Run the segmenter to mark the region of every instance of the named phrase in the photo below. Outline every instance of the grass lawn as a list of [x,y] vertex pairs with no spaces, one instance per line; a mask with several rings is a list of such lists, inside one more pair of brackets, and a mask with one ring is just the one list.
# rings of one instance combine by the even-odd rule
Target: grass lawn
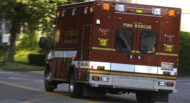
[[28,55],[31,54],[41,54],[39,52],[39,48],[32,50],[23,49],[21,50],[17,50],[15,56],[15,61],[17,62],[28,63],[29,62],[28,59]]
[[4,64],[0,64],[0,69],[7,71],[18,71],[22,72],[31,71],[43,71],[45,68],[45,66],[37,66],[29,65],[22,63],[6,63]]

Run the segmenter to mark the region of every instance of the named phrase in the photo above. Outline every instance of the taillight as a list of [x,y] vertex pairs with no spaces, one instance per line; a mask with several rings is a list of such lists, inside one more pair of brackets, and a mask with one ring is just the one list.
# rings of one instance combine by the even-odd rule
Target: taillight
[[102,6],[103,10],[107,10],[107,12],[110,8],[110,4],[108,3],[103,3]]
[[172,87],[174,86],[174,83],[173,82],[169,82],[168,81],[167,86]]
[[170,53],[174,51],[174,45],[175,39],[175,35],[165,35],[164,42],[165,43],[164,46],[164,52],[166,52]]
[[176,15],[176,11],[172,9],[169,9],[167,13],[168,13],[168,16],[175,16]]
[[94,76],[93,75],[92,80],[97,81],[101,80],[100,79],[100,77],[98,76]]
[[174,87],[174,83],[172,82],[160,81],[158,83],[159,86],[163,86]]
[[109,38],[108,39],[109,35],[109,29],[102,29],[100,28],[98,33],[99,39],[98,37],[98,42],[99,46],[103,47],[107,47],[108,46]]

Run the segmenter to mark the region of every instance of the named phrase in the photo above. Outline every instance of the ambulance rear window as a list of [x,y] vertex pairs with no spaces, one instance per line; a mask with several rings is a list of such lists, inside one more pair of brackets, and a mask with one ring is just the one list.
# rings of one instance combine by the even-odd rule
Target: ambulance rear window
[[157,33],[152,31],[143,31],[141,32],[140,47],[140,51],[143,53],[154,54],[156,52],[157,42]]
[[133,38],[133,31],[131,30],[124,29],[121,29],[117,30],[116,38],[116,42],[115,47],[116,47],[116,51],[121,52],[131,52],[132,48]]

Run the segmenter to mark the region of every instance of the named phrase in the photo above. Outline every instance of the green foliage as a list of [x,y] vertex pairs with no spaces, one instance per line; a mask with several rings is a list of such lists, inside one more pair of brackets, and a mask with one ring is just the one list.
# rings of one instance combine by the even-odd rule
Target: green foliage
[[[39,48],[37,48],[32,50],[26,49],[21,49],[16,51],[15,58],[16,63],[17,62],[28,63],[28,55],[31,54],[40,54],[40,50],[42,49]],[[43,52],[42,54],[44,54]]]
[[21,50],[25,49],[32,50],[37,48],[38,46],[38,42],[36,38],[36,36],[34,33],[29,35],[25,34],[24,35],[23,33],[21,38],[19,38],[18,46],[17,44],[16,50]]
[[41,66],[45,65],[45,59],[46,55],[36,54],[31,54],[28,56],[29,64],[34,65],[41,65]]
[[28,29],[32,31],[35,30],[41,30],[45,33],[51,34],[53,29],[51,25],[55,23],[55,14],[57,7],[58,6],[66,4],[74,3],[78,2],[82,2],[84,0],[0,0],[0,19],[4,19],[3,18],[8,21],[12,21],[13,19],[17,19],[17,22],[21,25],[25,25],[25,23],[27,23]]
[[[74,3],[79,2],[84,0],[0,0],[0,20],[6,19],[5,20],[8,22],[10,22],[10,27],[11,41],[9,53],[10,56],[9,57],[14,60],[14,53],[15,43],[17,36],[16,34],[18,34],[22,26],[23,27],[26,34],[29,34],[29,37],[25,36],[25,39],[29,40],[27,44],[24,47],[28,45],[32,46],[32,48],[36,46],[36,35],[35,31],[42,31],[42,33],[48,35],[52,35],[53,33],[54,28],[52,28],[52,26],[55,22],[55,15],[57,7],[58,6],[65,4]],[[24,40],[22,44],[26,43],[25,42]]]
[[190,52],[190,33],[186,32],[181,32],[180,36],[180,40],[179,55],[179,64],[178,69],[179,67],[179,75],[190,75],[190,64],[189,59],[190,61],[190,54],[189,56]]
[[25,13],[28,14],[27,11],[26,5],[22,4],[23,3],[18,2],[15,0],[1,0],[0,3],[0,13],[1,11],[0,15],[1,19],[4,18],[6,20],[10,20],[10,21],[14,18],[18,19],[19,23],[20,21],[24,21],[26,17],[24,16],[26,15],[21,15]]
[[4,20],[9,21],[10,21],[11,28],[10,31],[11,36],[9,54],[9,59],[10,61],[14,61],[15,46],[15,42],[18,34],[21,28],[21,27],[25,27],[25,30],[31,39],[30,43],[31,45],[31,42],[35,42],[35,30],[42,31],[48,35],[48,34],[52,34],[53,28],[50,26],[54,23],[55,19],[55,13],[57,4],[65,4],[63,3],[68,1],[58,0],[0,0],[0,20],[6,19]]

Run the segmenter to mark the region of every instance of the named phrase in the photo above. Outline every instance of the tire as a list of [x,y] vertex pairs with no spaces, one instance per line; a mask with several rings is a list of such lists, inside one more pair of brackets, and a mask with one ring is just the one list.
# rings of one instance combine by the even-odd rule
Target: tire
[[155,99],[153,98],[153,94],[149,93],[136,93],[136,95],[137,103],[155,103]]
[[83,96],[83,88],[82,84],[76,83],[75,74],[73,73],[71,73],[69,81],[69,93],[72,98],[78,98]]
[[52,92],[56,87],[57,89],[57,84],[53,83],[53,81],[51,79],[51,73],[49,69],[46,69],[44,72],[44,87],[47,92]]

